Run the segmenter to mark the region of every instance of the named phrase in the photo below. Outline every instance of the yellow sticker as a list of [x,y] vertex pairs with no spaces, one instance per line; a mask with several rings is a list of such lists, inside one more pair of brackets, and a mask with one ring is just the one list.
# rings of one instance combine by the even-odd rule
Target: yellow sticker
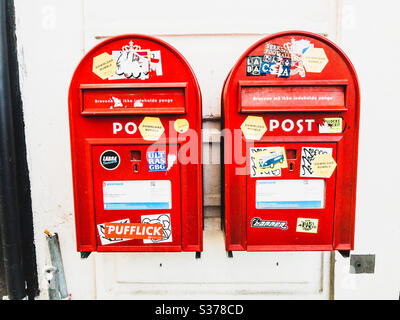
[[311,164],[311,168],[314,174],[313,176],[317,177],[330,178],[337,165],[335,161],[332,156],[333,155],[327,154],[317,154]]
[[341,133],[342,131],[342,125],[343,119],[341,118],[324,118],[324,123],[321,125],[319,125],[319,133]]
[[310,48],[303,54],[302,59],[302,61],[305,68],[307,72],[318,73],[322,72],[322,71],[328,62],[329,61],[327,57],[323,48]]
[[250,148],[250,156],[251,176],[254,177],[267,176],[272,174],[276,176],[280,176],[280,169],[288,167],[287,160],[284,147],[259,147],[257,148]]
[[185,119],[178,119],[174,122],[174,126],[175,130],[179,133],[185,133],[189,128],[189,122]]
[[93,58],[93,66],[92,71],[98,76],[104,80],[111,76],[115,74],[117,66],[116,60],[110,55],[105,52]]
[[246,139],[251,140],[260,140],[264,134],[267,130],[267,127],[262,117],[256,116],[248,116],[244,122],[242,123],[241,127],[240,127]]
[[318,219],[300,218],[298,218],[297,221],[296,228],[296,232],[313,233],[317,233],[318,229]]
[[139,126],[139,130],[144,140],[153,141],[155,141],[159,139],[164,132],[164,128],[160,120],[160,118],[156,117],[145,117]]

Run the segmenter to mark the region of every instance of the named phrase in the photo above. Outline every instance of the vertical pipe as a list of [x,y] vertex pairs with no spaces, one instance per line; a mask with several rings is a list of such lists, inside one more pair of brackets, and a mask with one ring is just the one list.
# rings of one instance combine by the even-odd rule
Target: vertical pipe
[[57,232],[53,234],[46,230],[45,232],[47,235],[46,239],[47,239],[51,260],[52,265],[55,269],[54,276],[54,283],[59,293],[61,299],[68,299],[68,293],[65,276],[62,259],[58,236]]
[[22,253],[20,241],[20,229],[19,212],[17,196],[16,160],[11,97],[9,68],[8,61],[7,24],[6,17],[7,19],[6,0],[0,0],[0,229],[1,241],[3,252],[4,265],[8,299],[13,300],[22,299],[26,297],[24,274],[22,258]]

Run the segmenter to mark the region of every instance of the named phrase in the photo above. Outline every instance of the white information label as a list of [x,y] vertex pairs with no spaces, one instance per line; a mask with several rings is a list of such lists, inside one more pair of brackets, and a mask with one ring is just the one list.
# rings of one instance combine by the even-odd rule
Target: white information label
[[300,179],[298,180],[256,180],[256,209],[299,209],[324,208],[325,204],[325,179]]
[[103,194],[104,210],[134,210],[141,209],[139,210],[154,209],[171,209],[171,181],[167,180],[129,180],[125,181],[103,181]]

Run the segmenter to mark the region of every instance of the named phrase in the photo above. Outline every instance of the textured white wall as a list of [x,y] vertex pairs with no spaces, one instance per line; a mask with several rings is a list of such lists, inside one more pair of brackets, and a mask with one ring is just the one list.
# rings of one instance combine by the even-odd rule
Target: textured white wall
[[[107,36],[128,33],[143,33],[157,36],[175,46],[187,59],[196,73],[202,90],[204,126],[215,140],[219,132],[220,96],[223,81],[236,60],[246,48],[266,34],[284,30],[299,29],[325,34],[341,46],[353,61],[359,74],[362,96],[358,200],[357,204],[356,253],[376,254],[376,273],[371,275],[349,274],[349,260],[336,255],[334,290],[336,298],[398,298],[400,288],[398,271],[400,259],[398,250],[400,217],[396,197],[399,173],[393,160],[399,158],[399,149],[395,147],[398,135],[397,124],[400,114],[396,98],[399,46],[394,36],[399,27],[391,1],[381,1],[379,7],[360,1],[251,1],[203,1],[195,3],[177,0],[144,2],[123,0],[108,1],[104,0],[15,0],[21,83],[34,215],[35,238],[42,299],[47,297],[42,271],[50,259],[43,231],[45,227],[59,234],[68,287],[73,299],[154,298],[293,298],[328,299],[330,295],[330,253],[312,252],[256,253],[235,253],[233,260],[225,256],[223,235],[219,228],[220,170],[218,144],[210,145],[205,137],[204,157],[213,161],[205,166],[205,197],[206,209],[204,251],[200,260],[194,260],[194,254],[182,253],[156,254],[111,254],[97,253],[82,261],[75,251],[75,242],[67,106],[68,86],[74,69],[85,52]],[[376,151],[387,160],[376,169]]]

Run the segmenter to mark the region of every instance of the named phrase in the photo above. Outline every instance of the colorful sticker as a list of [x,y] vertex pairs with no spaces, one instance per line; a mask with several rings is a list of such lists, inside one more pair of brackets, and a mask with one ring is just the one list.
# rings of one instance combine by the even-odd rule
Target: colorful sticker
[[284,230],[287,230],[288,228],[287,221],[266,220],[264,220],[258,217],[254,217],[251,221],[250,226],[251,224],[251,227],[273,228]]
[[319,129],[319,133],[341,133],[343,129],[343,119],[341,118],[324,118],[324,121],[322,125],[318,124]]
[[163,240],[163,224],[151,224],[129,223],[118,223],[113,222],[109,223],[104,223],[104,234],[106,238],[136,239]]
[[117,168],[119,166],[120,162],[120,158],[118,153],[113,150],[107,150],[103,152],[100,157],[100,163],[103,168],[107,170],[113,170]]
[[328,62],[325,52],[323,48],[314,48],[314,45],[308,40],[304,39],[296,40],[293,37],[290,42],[286,42],[282,46],[277,44],[267,43],[266,44],[263,56],[246,56],[246,76],[259,76],[274,75],[280,78],[289,78],[289,77],[297,74],[301,77],[305,77],[307,72],[322,72],[322,71]]
[[164,132],[164,128],[160,119],[161,118],[155,117],[145,117],[139,126],[139,130],[144,140],[153,141],[157,141],[161,136]]
[[256,116],[248,116],[244,122],[242,123],[241,127],[240,127],[246,139],[251,140],[260,140],[264,134],[267,130],[267,127],[262,117]]
[[[103,223],[97,225],[98,232],[100,239],[102,245],[114,244],[119,242],[126,241],[130,240],[131,239],[117,238],[107,238],[105,235],[105,223]],[[130,223],[130,222],[129,218],[120,220],[116,221],[111,222],[113,223]]]
[[170,214],[156,214],[154,215],[145,215],[141,216],[141,223],[144,224],[161,224],[163,227],[163,236],[161,240],[159,240],[153,239],[149,240],[143,239],[143,243],[147,244],[152,243],[161,243],[172,242],[172,230],[171,219]]
[[144,80],[149,79],[150,76],[163,76],[162,68],[161,53],[159,50],[154,51],[147,49],[135,44],[131,40],[128,45],[123,46],[120,50],[112,51],[112,57],[116,62],[116,69],[108,76],[108,80],[127,79],[137,79]]
[[312,160],[311,168],[314,172],[314,176],[317,177],[330,178],[334,171],[337,165],[331,154],[320,154],[316,155],[313,161]]
[[317,177],[317,176],[312,168],[312,164],[316,156],[320,154],[327,154],[332,155],[332,148],[307,147],[302,147],[301,159],[300,176],[303,177]]
[[311,233],[317,233],[318,229],[318,219],[300,218],[298,218],[297,221],[296,228],[296,232]]
[[158,172],[167,171],[166,155],[166,151],[150,151],[148,152],[147,153],[147,159],[149,167],[149,172]]
[[102,79],[104,80],[108,78],[113,75],[116,71],[117,67],[117,61],[112,56],[105,52],[93,58],[93,65],[92,69],[93,73],[94,73]]
[[279,176],[281,175],[281,168],[288,168],[287,162],[286,155],[284,147],[259,147],[257,148],[250,148],[250,173],[251,177]]
[[183,133],[187,132],[189,128],[189,124],[188,120],[184,119],[176,119],[174,123],[174,129],[179,133]]

